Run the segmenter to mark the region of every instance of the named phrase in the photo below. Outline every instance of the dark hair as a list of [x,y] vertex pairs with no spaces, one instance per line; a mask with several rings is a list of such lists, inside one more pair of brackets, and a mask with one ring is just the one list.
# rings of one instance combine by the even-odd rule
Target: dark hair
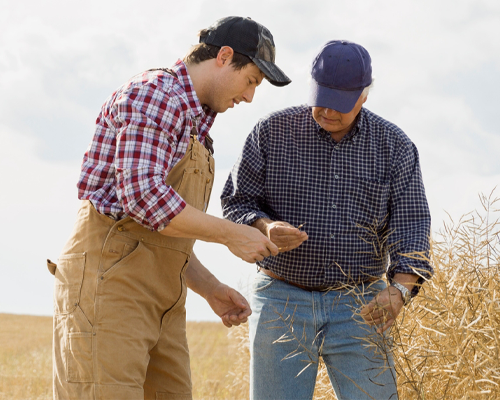
[[[214,46],[209,44],[203,43],[199,43],[191,48],[184,58],[183,61],[187,64],[197,64],[203,61],[216,58],[221,48],[222,47]],[[230,64],[236,70],[240,70],[248,64],[254,62],[247,56],[236,52],[235,51]],[[207,35],[208,31],[204,29],[200,31],[198,35],[202,37]]]

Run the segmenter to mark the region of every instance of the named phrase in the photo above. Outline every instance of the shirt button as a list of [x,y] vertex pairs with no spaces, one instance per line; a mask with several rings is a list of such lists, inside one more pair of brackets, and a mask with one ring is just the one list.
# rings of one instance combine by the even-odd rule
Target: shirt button
[[200,173],[199,172],[199,169],[195,169],[194,172],[196,174]]
[[337,175],[333,176],[336,178],[334,179],[339,179],[339,176]]
[[121,225],[120,224],[117,228],[117,230],[121,232],[124,231],[124,227]]
[[335,238],[335,234],[331,234],[330,237],[331,238],[333,238],[331,239]]
[[334,204],[333,203],[332,208],[336,209],[338,207]]
[[334,148],[336,149],[334,150],[337,150],[341,147],[338,145],[337,144]]

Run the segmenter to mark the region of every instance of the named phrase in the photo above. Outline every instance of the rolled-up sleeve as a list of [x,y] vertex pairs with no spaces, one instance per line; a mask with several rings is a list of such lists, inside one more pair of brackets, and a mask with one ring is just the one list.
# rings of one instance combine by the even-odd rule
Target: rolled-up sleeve
[[165,183],[166,174],[171,164],[181,125],[179,108],[181,104],[174,98],[169,98],[167,93],[159,89],[154,84],[149,84],[131,90],[120,97],[115,104],[114,124],[119,127],[116,138],[115,171],[117,184],[116,195],[125,212],[138,223],[152,230],[163,230],[173,218],[183,210],[186,204],[180,195],[170,186]]

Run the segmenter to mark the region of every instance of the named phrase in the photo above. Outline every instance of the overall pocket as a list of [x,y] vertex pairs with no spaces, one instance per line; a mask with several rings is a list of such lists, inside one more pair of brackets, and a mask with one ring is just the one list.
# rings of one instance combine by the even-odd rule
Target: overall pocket
[[205,190],[203,190],[207,185],[206,179],[211,177],[206,174],[203,169],[197,168],[185,168],[181,181],[176,191],[185,201],[193,207],[203,211],[205,204]]
[[54,314],[59,315],[72,313],[77,307],[79,302],[85,267],[86,253],[76,253],[72,254],[67,254],[60,257],[57,265],[53,263],[51,270],[54,270],[55,281],[54,288]]
[[[92,328],[79,306],[86,261],[86,252],[61,255],[57,264],[52,263],[48,264],[50,272],[54,271],[55,280],[54,293],[54,308],[55,318],[62,328],[54,338],[60,341],[63,353],[66,377],[67,382],[92,382],[93,378],[92,346],[93,340]],[[83,332],[80,330],[88,330]]]
[[69,332],[68,334],[66,352],[66,376],[68,382],[93,382],[93,367],[92,352],[93,335],[89,332]]

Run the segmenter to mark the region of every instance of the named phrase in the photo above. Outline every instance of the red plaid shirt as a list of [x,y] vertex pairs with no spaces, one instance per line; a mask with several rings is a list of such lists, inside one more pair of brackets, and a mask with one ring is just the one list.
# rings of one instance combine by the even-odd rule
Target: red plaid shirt
[[186,204],[176,191],[165,183],[166,175],[182,158],[187,150],[192,126],[196,126],[199,133],[199,141],[203,144],[217,113],[207,107],[202,106],[195,92],[185,64],[180,60],[171,68],[177,75],[178,79],[161,70],[147,71],[134,77],[111,95],[104,104],[96,121],[96,130],[92,141],[84,156],[80,178],[77,185],[79,199],[91,201],[98,212],[117,220],[130,216],[138,223],[152,230],[162,230],[167,226],[171,219],[183,210]]

